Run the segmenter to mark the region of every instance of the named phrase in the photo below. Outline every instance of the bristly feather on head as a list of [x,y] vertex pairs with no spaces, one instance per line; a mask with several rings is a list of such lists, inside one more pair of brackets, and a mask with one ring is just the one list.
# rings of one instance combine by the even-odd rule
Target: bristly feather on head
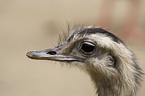
[[68,41],[68,42],[73,39],[74,40],[77,38],[86,36],[86,35],[99,33],[104,34],[110,37],[114,37],[112,39],[117,42],[120,41],[122,43],[124,42],[121,40],[106,29],[104,31],[104,28],[89,26],[82,25],[78,25],[71,27],[69,26],[71,25],[68,25],[67,32],[64,32],[64,30],[62,35],[59,35],[59,39],[58,44],[62,44],[63,43],[66,41]]

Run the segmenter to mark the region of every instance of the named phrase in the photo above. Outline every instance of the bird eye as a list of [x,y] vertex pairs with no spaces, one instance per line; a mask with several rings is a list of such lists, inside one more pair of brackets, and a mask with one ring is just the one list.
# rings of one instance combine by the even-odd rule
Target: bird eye
[[87,41],[83,41],[85,42],[81,42],[80,46],[79,50],[80,48],[81,53],[83,53],[85,55],[90,55],[94,54],[94,52],[96,49],[96,47],[94,43]]

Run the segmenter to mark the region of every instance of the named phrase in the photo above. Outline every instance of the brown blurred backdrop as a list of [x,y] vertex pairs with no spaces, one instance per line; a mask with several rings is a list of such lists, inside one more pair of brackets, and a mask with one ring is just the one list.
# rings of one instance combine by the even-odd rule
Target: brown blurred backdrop
[[[59,63],[50,61],[39,61],[31,60],[24,55],[31,50],[37,50],[49,48],[56,46],[57,44],[59,34],[67,28],[67,24],[74,25],[82,24],[83,25],[88,25],[99,26],[109,30],[125,41],[134,52],[137,56],[137,60],[144,72],[145,70],[145,50],[144,52],[145,46],[145,0],[0,0],[0,64],[0,96],[96,96],[94,87],[88,75],[80,70],[75,68],[65,66],[61,66]],[[140,89],[137,96],[144,96],[145,92],[145,79]]]

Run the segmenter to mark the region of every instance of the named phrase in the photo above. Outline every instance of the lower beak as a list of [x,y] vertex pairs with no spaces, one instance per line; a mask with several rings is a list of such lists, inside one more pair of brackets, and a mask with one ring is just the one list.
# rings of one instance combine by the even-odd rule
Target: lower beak
[[58,61],[67,62],[78,61],[82,61],[82,59],[77,57],[71,56],[62,55],[60,52],[58,55],[56,51],[52,51],[52,49],[45,49],[47,50],[37,51],[31,51],[26,54],[26,56],[27,56],[32,59],[41,60],[49,60]]

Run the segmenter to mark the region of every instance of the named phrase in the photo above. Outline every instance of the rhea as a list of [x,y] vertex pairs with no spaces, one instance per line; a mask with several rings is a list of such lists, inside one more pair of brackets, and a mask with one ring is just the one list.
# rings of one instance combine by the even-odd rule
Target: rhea
[[55,48],[38,51],[31,51],[27,53],[27,56],[32,59],[41,60],[50,60],[67,63],[71,65],[75,65],[84,70],[89,74],[97,89],[98,96],[135,96],[136,94],[137,89],[140,84],[142,72],[141,68],[136,64],[135,56],[134,55],[130,49],[123,43],[124,42],[111,33],[101,28],[89,27],[77,27],[70,31],[68,36],[67,39],[56,47]]

